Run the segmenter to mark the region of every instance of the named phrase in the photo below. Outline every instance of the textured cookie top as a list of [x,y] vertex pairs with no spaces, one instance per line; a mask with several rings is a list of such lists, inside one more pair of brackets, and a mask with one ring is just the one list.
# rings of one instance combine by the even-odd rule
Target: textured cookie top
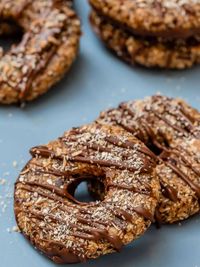
[[183,100],[170,98],[162,96],[157,95],[155,96],[149,97],[144,100],[130,101],[125,103],[121,103],[117,109],[112,109],[101,113],[100,120],[102,122],[113,122],[118,125],[122,126],[130,131],[135,135],[139,137],[139,139],[144,141],[145,143],[149,141],[154,142],[160,142],[158,143],[166,142],[171,143],[177,139],[176,138],[193,136],[199,139],[200,133],[200,113],[196,110],[187,105]]
[[[139,141],[121,128],[92,124],[66,132],[61,138],[46,145],[35,147],[31,149],[32,158],[21,173],[16,184],[15,193],[15,209],[16,217],[19,227],[32,243],[45,254],[56,262],[60,263],[67,262],[76,262],[95,257],[118,250],[125,244],[129,243],[143,233],[153,219],[158,197],[159,186],[154,171],[155,163],[153,154]],[[81,203],[74,198],[74,191],[81,182],[96,179],[101,176],[105,189],[105,197],[103,201],[97,201],[86,203]]]
[[149,68],[157,68],[182,69],[191,67],[191,66],[200,62],[200,45],[198,39],[191,38],[186,40],[181,40],[179,39],[167,42],[161,38],[151,37],[143,37],[138,35],[134,35],[128,31],[112,23],[104,17],[98,14],[93,9],[90,15],[90,23],[94,30],[108,48],[114,51],[116,55],[126,61],[130,64],[139,64]]
[[[41,86],[37,84],[38,77],[42,76],[45,71],[46,78],[43,83],[47,90],[49,86],[60,78],[73,61],[77,52],[78,43],[80,34],[80,23],[74,12],[68,6],[64,1],[46,0],[48,1],[34,1],[34,5],[29,1],[4,1],[0,0],[0,17],[7,20],[14,20],[25,32],[20,43],[12,48],[6,53],[3,52],[0,58],[0,102],[9,103],[32,99],[43,92],[36,88]],[[61,60],[65,60],[65,66],[59,68],[58,61],[61,67],[64,63]],[[65,52],[60,48],[65,47]]]
[[124,102],[116,109],[112,109],[106,112],[103,112],[98,120],[102,123],[119,125],[143,141],[158,157],[158,164],[156,168],[160,181],[162,192],[157,212],[157,219],[161,222],[171,222],[184,219],[199,211],[200,187],[200,113],[186,104],[183,100],[170,98],[158,95],[158,96],[149,97],[144,100]]
[[135,34],[144,35],[156,36],[161,37],[168,39],[179,38],[184,39],[195,35],[199,35],[200,31],[200,0],[155,0],[157,1],[149,0],[105,0],[90,0],[91,5],[95,8],[95,10],[104,16],[123,27],[127,28]]

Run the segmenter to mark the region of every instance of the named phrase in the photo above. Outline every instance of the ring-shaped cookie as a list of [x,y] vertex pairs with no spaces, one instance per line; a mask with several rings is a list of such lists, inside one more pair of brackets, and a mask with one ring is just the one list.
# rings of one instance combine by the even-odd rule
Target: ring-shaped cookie
[[199,19],[200,13],[200,1],[190,0],[142,0],[123,0],[119,1],[113,0],[89,0],[94,10],[109,21],[124,29],[128,30],[131,34],[143,36],[149,36],[158,37],[166,39],[186,39],[190,37],[199,36],[200,32],[200,23]]
[[[160,186],[154,171],[155,163],[154,156],[144,144],[130,134],[118,127],[94,124],[72,129],[67,132],[60,138],[44,146],[35,147],[31,149],[32,158],[21,173],[15,187],[15,212],[18,225],[23,234],[41,251],[54,261],[58,263],[69,263],[83,261],[90,258],[95,258],[101,255],[120,250],[122,246],[141,236],[154,219],[154,214],[158,199]],[[105,196],[103,200],[86,203],[81,203],[74,198],[74,190],[80,182],[94,180],[101,177],[105,190]]]
[[2,52],[0,56],[0,103],[7,104],[32,100],[44,93],[63,76],[65,72],[69,69],[77,54],[79,44],[80,30],[80,22],[73,10],[70,9],[68,4],[64,1],[48,0],[38,0],[34,1],[20,0],[16,1],[10,0],[8,1],[0,0],[0,18],[4,23],[0,28],[1,33],[5,33],[9,34],[12,30],[9,26],[8,20],[15,23],[24,31],[22,39],[18,45],[12,46],[10,50],[6,52]]
[[97,121],[108,124],[120,126],[134,135],[147,145],[158,158],[158,163],[156,169],[157,174],[159,178],[161,186],[161,194],[159,204],[156,213],[157,220],[161,223],[171,223],[185,219],[194,214],[200,211],[200,207],[199,203],[200,197],[200,113],[186,104],[183,100],[166,97],[158,95],[144,99],[146,100],[131,101],[121,104],[118,108],[103,112]]

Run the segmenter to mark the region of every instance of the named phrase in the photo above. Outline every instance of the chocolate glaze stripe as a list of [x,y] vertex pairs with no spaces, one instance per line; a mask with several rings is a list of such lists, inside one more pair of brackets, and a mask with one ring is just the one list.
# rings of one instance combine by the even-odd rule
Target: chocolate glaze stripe
[[[92,216],[93,214],[91,213],[89,218],[84,218],[81,216],[76,215],[76,219],[81,223],[95,227],[102,230],[106,230],[108,226],[111,227],[113,227],[113,220],[115,219],[109,219],[106,223],[98,220],[99,221],[93,219]],[[81,209],[80,211],[82,211]],[[114,217],[116,217],[115,215]]]
[[198,198],[199,200],[200,198],[200,187],[195,183],[185,174],[178,168],[174,164],[167,162],[164,163],[177,174],[182,180],[186,182],[186,184],[188,184],[196,194],[196,195]]
[[87,204],[83,202],[80,202],[73,197],[72,195],[67,192],[68,187],[73,183],[73,181],[62,189],[59,188],[55,186],[48,184],[44,184],[34,181],[25,181],[26,185],[35,186],[36,193],[37,191],[36,188],[40,188],[46,189],[46,190],[50,191],[59,197],[62,197],[63,201],[65,197],[67,199],[68,199],[75,203],[83,206]]
[[[74,206],[72,206],[70,202],[66,202],[62,197],[58,196],[55,194],[50,194],[40,190],[38,187],[36,191],[32,186],[30,186],[26,184],[19,184],[20,188],[23,190],[34,193],[37,192],[37,194],[45,198],[55,201],[59,202],[64,205],[67,205],[67,208],[64,208],[66,207],[60,205],[58,208],[62,210],[63,212],[67,212],[69,213],[71,208],[71,212],[73,210]],[[84,215],[92,215],[92,213],[88,213],[90,212],[84,208],[85,204],[85,203],[80,202],[82,203],[77,203],[79,206],[79,211]],[[98,223],[106,226],[109,224],[105,224],[102,222],[96,222]]]
[[178,132],[183,133],[181,134],[186,135],[187,132],[186,129],[184,129],[180,127],[178,127],[178,126],[171,123],[168,119],[161,115],[157,113],[152,109],[150,109],[150,113],[151,112],[158,118],[163,121],[169,126]]
[[120,126],[125,130],[126,130],[135,136],[139,133],[136,133],[139,131],[135,129],[137,128],[134,128],[134,126],[130,127],[129,126],[125,124],[121,121],[115,120],[117,121],[113,120],[113,122],[114,122],[119,126]]
[[[67,248],[66,245],[58,241],[54,240],[47,240],[43,238],[44,239],[40,239],[44,244],[44,242],[49,245],[47,246],[49,247],[48,254],[45,250],[44,254],[51,258],[57,255],[61,256],[65,261],[66,262],[68,262],[71,257],[74,259],[74,255],[79,261],[80,262],[85,263],[87,259],[85,255],[80,255],[80,254],[77,250],[77,249],[73,247],[73,249]],[[42,247],[40,247],[40,248],[42,252]],[[60,263],[64,263],[62,262],[57,262]],[[76,255],[74,254],[76,251]],[[52,247],[53,246],[55,247]]]
[[[59,171],[55,169],[49,169],[49,168],[45,170],[37,169],[30,169],[30,171],[36,174],[48,174],[53,175],[57,177],[59,177],[62,182],[61,186],[62,185],[67,181],[71,181],[70,180],[74,179],[74,182],[76,182],[76,180],[82,180],[86,181],[89,180],[94,179],[94,176],[92,175],[85,175],[87,174],[79,175],[73,175],[68,171]],[[35,165],[38,167],[42,167],[43,166]],[[63,178],[65,179],[62,179]]]
[[[105,227],[106,227],[110,224],[98,221],[91,221],[91,217],[88,221],[86,218],[82,218],[81,216],[76,215],[77,220],[81,222],[85,221],[84,222],[86,223],[87,221],[87,224],[91,225],[92,224],[96,226],[96,227],[100,225],[103,225]],[[68,214],[69,215],[70,215],[72,211],[73,213],[74,207],[69,205],[71,204],[69,202],[67,208],[64,206],[60,206],[57,208]],[[79,211],[84,215],[92,215],[92,213],[89,213],[89,211],[85,209],[81,206],[79,206]],[[110,225],[112,225],[111,223]],[[103,227],[101,226],[101,228]]]
[[[32,187],[33,185],[32,183],[31,186],[25,185],[20,185],[20,188],[34,193],[35,192],[36,192],[40,195],[44,197],[46,197],[55,201],[55,200],[61,202],[62,204],[66,204],[66,202],[62,199],[64,198],[60,198],[60,195],[55,195],[58,192],[52,191],[54,194],[54,195],[50,195],[47,193],[38,190],[34,190],[36,189]],[[132,207],[131,210],[137,213],[141,216],[142,216],[147,219],[153,222],[154,220],[151,213],[149,211],[142,207]],[[82,203],[78,202],[79,203],[76,203],[80,205],[84,203]],[[47,189],[46,186],[43,188]],[[107,205],[106,208],[108,208]],[[41,184],[40,185],[41,187]]]
[[137,206],[139,207],[132,207],[133,212],[134,211],[141,216],[150,221],[153,223],[155,222],[154,215],[149,211],[142,206]]
[[[64,177],[66,179],[70,179],[70,175],[69,172],[54,170],[56,169],[51,169],[49,168],[45,170],[37,168],[38,169],[31,169],[31,171],[37,174],[38,173],[44,174],[48,174],[53,175],[59,177]],[[40,166],[36,165],[37,167],[41,167],[41,168],[44,166]]]
[[[192,166],[191,162],[188,161],[181,153],[181,151],[177,150],[178,151],[172,150],[171,149],[171,153],[174,154],[179,157],[179,159],[181,159],[183,164],[187,167],[191,169],[199,178],[200,176],[200,171],[193,166]],[[178,160],[178,159],[177,157],[176,160]]]
[[198,163],[200,163],[200,160],[197,155],[196,157],[196,154],[194,154],[188,150],[183,147],[179,146],[177,147],[178,151],[180,149],[181,150],[186,154],[187,154],[193,158],[193,160],[197,162]]
[[[23,91],[19,90],[21,91],[20,98],[23,100],[29,92],[29,91],[31,87],[32,82],[37,74],[40,72],[42,72],[46,67],[55,53],[58,45],[59,44],[55,45],[55,43],[53,47],[52,45],[52,48],[47,54],[45,58],[45,60],[43,64],[40,63],[38,68],[34,70],[31,70],[28,76],[26,77],[28,77],[25,88]],[[42,49],[39,54],[40,56],[43,51]],[[41,26],[41,30],[43,29]],[[53,34],[53,31],[52,32]],[[41,33],[42,35],[42,32]],[[22,78],[23,80],[23,77]]]
[[44,71],[46,67],[49,63],[56,51],[57,47],[55,47],[50,51],[49,52],[43,65],[42,65],[36,70],[31,71],[28,77],[28,78],[25,89],[22,91],[21,91],[20,95],[20,99],[23,100],[24,100],[24,99],[28,94],[30,90],[32,83],[34,79],[39,72],[43,72],[43,69]]
[[52,190],[51,192],[50,190],[51,194],[47,193],[48,192],[41,191],[39,187],[37,189],[33,187],[26,184],[20,184],[20,189],[28,191],[28,192],[32,192],[32,193],[36,192],[37,194],[43,196],[41,197],[47,198],[51,200],[60,202],[62,204],[67,205],[68,203],[61,197],[55,194],[52,194]]
[[[186,167],[190,168],[193,172],[199,176],[198,172],[185,158],[180,152],[177,152],[173,150],[166,150],[160,155],[160,159],[164,161],[165,164],[169,167],[183,180],[195,191],[198,198],[200,198],[200,187],[195,183],[185,174],[175,165],[169,161],[181,164],[185,164]],[[178,158],[173,158],[173,157],[169,155],[174,153],[182,159],[182,162],[179,161]],[[173,199],[173,196],[172,197]]]
[[70,232],[70,235],[84,239],[89,240],[95,240],[95,241],[99,240],[103,238],[107,239],[113,246],[118,252],[121,248],[123,244],[120,239],[117,235],[112,235],[112,237],[106,229],[91,228],[93,227],[88,226],[88,222],[89,223],[87,220],[87,229],[84,228],[84,220],[81,221],[82,225],[79,225],[68,222],[67,221],[63,219],[57,218],[51,214],[45,215],[40,212],[35,212],[30,210],[26,211],[25,210],[23,211],[33,215],[38,219],[40,220],[44,220],[44,217],[47,216],[52,222],[57,223],[66,223],[70,226],[69,227],[78,231],[78,233],[76,232]]
[[[141,206],[134,207],[130,206],[132,207],[128,207],[128,209],[126,212],[130,213],[128,211],[129,210],[131,215],[132,213],[133,215],[133,212],[137,213],[140,216],[146,219],[152,221],[150,222],[154,222],[154,217],[151,213],[151,212],[146,209],[145,207]],[[106,206],[112,213],[113,211],[113,206],[109,208],[109,207],[110,206]],[[106,204],[108,204],[107,202]]]
[[188,118],[189,122],[190,120],[193,125],[195,122],[195,121],[200,122],[200,119],[196,118],[195,119],[188,113],[189,112],[185,110],[183,106],[184,105],[181,105],[180,110],[185,117]]
[[119,216],[119,218],[125,219],[129,222],[132,223],[133,219],[132,221],[132,214],[129,213],[123,209],[117,208],[114,209],[117,211],[116,217],[117,216]]
[[130,115],[133,119],[135,117],[135,113],[130,109],[126,103],[122,103],[119,105],[119,109],[120,108],[124,111],[128,113],[128,115]]
[[[29,70],[29,75],[26,75],[28,78],[26,82],[26,84],[25,89],[21,90],[20,88],[16,86],[21,93],[20,92],[20,97],[22,101],[28,93],[31,87],[32,82],[34,79],[34,78],[38,73],[43,71],[48,64],[55,53],[56,49],[59,44],[57,41],[53,43],[53,46],[51,42],[51,45],[52,49],[45,54],[45,60],[43,64],[37,64],[37,67],[38,68]],[[25,35],[18,49],[19,51],[19,48],[23,47],[25,51],[25,49],[27,44],[32,35],[33,35],[32,32],[30,32]],[[57,36],[58,34],[57,32],[53,31],[54,29],[48,30],[46,28],[46,33],[49,33],[48,37],[49,36]],[[40,27],[40,35],[42,36],[44,30],[43,25],[39,25]],[[11,51],[11,54],[16,54],[17,50],[17,49],[13,49],[13,51]],[[62,30],[64,26],[64,22],[62,28],[60,28],[59,35],[63,34],[62,33]],[[44,50],[43,48],[38,52],[40,56],[41,54]],[[51,9],[47,15],[46,13],[46,16],[51,15],[51,11],[52,13]],[[18,83],[20,84],[24,77],[23,75],[22,78],[20,82]]]
[[149,191],[149,188],[145,188],[144,190],[139,189],[133,186],[124,185],[120,184],[116,184],[116,183],[111,182],[106,185],[107,188],[112,187],[118,187],[116,188],[121,189],[128,190],[134,193],[144,194],[152,197],[152,193],[153,192]]
[[[89,158],[78,156],[77,157],[71,158],[68,160],[75,161],[84,163],[93,164],[98,166],[107,167],[114,167],[121,170],[129,170],[130,172],[134,172],[138,170],[138,169],[128,164],[125,164],[120,162],[109,160],[100,160],[93,158]],[[144,171],[145,171],[145,168],[141,169]]]
[[[112,136],[112,137],[105,138],[106,141],[111,144],[120,148],[130,149],[133,148],[136,143],[133,143],[129,141],[125,141],[123,144],[117,137]],[[102,152],[113,153],[113,150],[110,148],[104,146],[104,147],[98,144],[84,143],[79,144],[83,146],[83,147],[87,147],[89,149],[96,150],[94,151]],[[152,160],[152,158],[157,159],[155,155],[150,151],[144,147],[140,146],[142,147],[137,146],[137,151],[146,155],[150,157],[150,160]],[[61,138],[62,141],[66,146],[65,142],[69,142],[71,141],[75,142],[78,141],[78,138],[74,137],[72,138]],[[131,156],[131,153],[123,152],[120,154],[124,157],[128,157],[127,158]],[[80,154],[81,156],[81,153]]]
[[[69,236],[79,237],[80,238],[90,240],[95,240],[95,238],[92,234],[88,234],[88,232],[84,231],[82,233],[77,231],[78,232],[70,232]],[[30,210],[27,212],[24,210],[25,213],[28,213],[29,218],[34,218],[39,220],[44,221],[44,217],[46,217],[41,213],[36,213]],[[62,220],[50,215],[46,216],[51,220],[51,222],[55,223],[55,224],[59,222],[60,223],[66,223],[66,221]],[[47,225],[45,225],[45,229],[49,231],[50,231],[54,228],[52,227],[51,226],[49,222],[47,227]],[[73,229],[77,229],[78,226],[74,224],[70,223],[69,222],[69,227]],[[43,227],[39,226],[39,228],[43,229]]]
[[[51,199],[54,200],[59,201],[61,200],[57,198],[59,197],[54,197],[54,196],[49,197],[49,195],[43,192],[39,192],[37,189],[36,191],[31,187],[25,187],[24,189],[24,185],[22,186],[21,187],[21,188],[32,192],[37,192],[38,194]],[[27,184],[33,186],[36,184],[41,187],[45,187],[43,188],[48,189],[46,186],[47,185],[43,185],[36,183],[32,182],[28,182]],[[58,194],[58,196],[60,196],[60,192],[58,193],[58,189],[55,191],[54,189],[53,192],[54,194]],[[74,203],[75,201],[78,203],[76,204],[83,205],[83,203],[81,202],[79,202],[75,200]],[[71,198],[69,199],[73,200],[75,199],[72,196],[70,196]],[[140,210],[140,214],[141,216],[142,209]],[[123,214],[125,215],[126,212],[124,210]],[[97,222],[98,224],[102,224],[101,222]],[[104,226],[109,225],[107,224],[103,224]],[[144,209],[144,214],[146,214],[146,212]],[[85,213],[85,211],[83,210],[81,211]],[[66,209],[62,210],[65,211],[66,211]],[[63,203],[62,199],[61,202]],[[52,189],[51,187],[50,190]],[[73,199],[71,199],[72,197]],[[106,207],[107,209],[107,206]],[[92,213],[91,214],[92,216]]]
[[80,222],[84,225],[79,225],[71,223],[63,219],[59,218],[57,218],[51,214],[45,215],[40,212],[35,212],[31,210],[27,210],[29,211],[23,211],[26,212],[35,216],[35,218],[42,220],[44,220],[45,216],[47,216],[51,221],[55,223],[59,223],[68,224],[70,228],[77,230],[77,232],[70,232],[70,235],[76,237],[77,237],[88,240],[99,240],[103,238],[107,239],[107,240],[113,244],[116,249],[118,249],[122,247],[118,245],[120,241],[121,245],[123,245],[122,244],[117,236],[113,237],[110,237],[108,232],[105,228],[103,229],[93,228],[86,224],[87,228],[83,228],[85,224],[83,220]]
[[[177,119],[183,123],[184,123],[183,121],[187,122],[186,123],[185,126],[189,132],[193,131],[194,130],[194,126],[192,120],[191,122],[190,117],[187,116],[183,113],[181,108],[179,108],[178,112],[177,110],[178,114],[176,114],[181,116],[179,118],[179,120],[178,117],[179,116],[176,116],[177,115],[173,113],[172,111],[168,110],[167,111],[170,115],[175,117]],[[186,125],[187,124],[189,125]]]
[[172,187],[173,186],[167,185],[162,181],[162,177],[158,174],[161,187],[161,191],[163,195],[163,196],[176,203],[176,201],[177,203],[179,199],[178,198],[178,194],[177,190]]
[[123,142],[119,139],[118,138],[113,136],[114,137],[106,137],[106,141],[108,141],[110,143],[119,147],[126,148],[124,149],[129,149],[133,148],[137,151],[142,153],[150,157],[150,159],[158,160],[157,159],[157,158],[154,153],[153,153],[148,149],[141,144],[137,145],[136,141],[135,143],[127,140]]
[[[87,222],[90,226],[92,224],[100,226],[102,228],[103,226],[103,228],[108,226],[112,226],[112,223],[108,222],[106,222],[99,220],[98,221],[93,218],[91,221],[91,218],[93,214],[92,212],[89,212],[89,210],[85,210],[84,207],[80,207],[79,210],[80,213],[84,216],[89,216],[90,218],[89,217]],[[86,218],[82,218],[81,216],[77,216],[77,220],[80,220],[80,222],[83,220],[87,220]],[[102,219],[104,219],[103,217]]]
[[80,202],[78,201],[67,192],[67,187],[66,189],[65,185],[63,189],[61,189],[55,186],[48,184],[43,184],[36,181],[26,181],[26,185],[27,184],[31,186],[34,186],[48,190],[57,195],[63,198],[67,198],[74,202],[79,204]]
[[[178,148],[174,148],[176,149],[168,150],[166,149],[160,156],[161,159],[166,160],[170,160],[174,162],[176,162],[182,165],[183,163],[184,165],[184,166],[188,168],[192,171],[199,177],[200,175],[200,171],[194,167],[192,165],[181,153]],[[177,156],[175,159],[172,155],[170,154]],[[188,153],[186,152],[188,151],[184,150],[185,153]]]
[[[103,152],[105,152],[112,153],[112,149],[105,147],[102,146],[98,144],[84,143],[79,144],[88,148],[88,149],[92,149],[96,151]],[[59,139],[66,145],[65,142],[77,142],[78,140],[78,138],[74,136],[72,139],[71,136],[69,137],[63,137]]]
[[[75,162],[87,163],[90,164],[105,167],[114,167],[118,169],[124,170],[128,170],[132,172],[134,172],[138,170],[138,169],[128,164],[120,163],[109,160],[99,160],[94,158],[84,157],[79,156],[71,157],[67,155],[66,156],[64,155],[60,156],[53,154],[55,153],[51,151],[44,147],[33,147],[30,152],[33,157],[38,156],[46,157],[50,157],[54,159],[63,160],[65,156],[67,160]],[[145,172],[148,171],[145,167],[146,167],[148,166],[144,166],[142,169],[141,167],[141,171]]]
[[[137,127],[137,130],[136,127],[132,129],[127,125],[125,125],[125,124],[121,122],[122,126],[123,124],[124,129],[126,129],[135,135],[139,137],[140,140],[145,140],[145,136],[141,128],[142,128],[146,125],[144,123],[144,126],[141,122],[140,126],[142,127]],[[135,113],[124,103],[123,103],[119,105],[119,107],[122,111],[123,112],[122,115],[122,119],[123,117],[123,113],[127,112],[132,118],[132,121],[136,120],[137,121],[139,119],[139,121],[137,123],[138,125],[141,118],[136,119],[135,117]],[[126,115],[125,116],[126,118]]]

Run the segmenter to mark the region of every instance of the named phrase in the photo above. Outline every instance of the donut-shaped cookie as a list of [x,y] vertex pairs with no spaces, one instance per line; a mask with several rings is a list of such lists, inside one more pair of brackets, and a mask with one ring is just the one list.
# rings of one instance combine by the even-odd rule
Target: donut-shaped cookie
[[32,100],[44,93],[63,76],[65,72],[69,69],[77,54],[79,44],[80,30],[80,23],[74,12],[69,7],[66,1],[48,0],[35,0],[34,2],[25,0],[11,1],[0,0],[0,18],[6,22],[4,26],[0,27],[0,32],[8,34],[12,30],[7,21],[14,21],[24,32],[22,39],[18,45],[12,46],[10,50],[0,55],[0,103],[7,104]]
[[120,1],[112,0],[89,0],[94,10],[112,22],[123,27],[134,34],[142,36],[152,36],[161,37],[165,39],[187,39],[187,38],[200,35],[200,2],[195,0],[158,0],[154,1],[144,0],[145,1],[137,0],[124,0]]
[[[72,129],[67,132],[60,138],[44,146],[35,147],[31,149],[32,158],[22,171],[16,183],[15,190],[15,214],[18,225],[23,234],[28,238],[35,247],[54,261],[58,263],[73,263],[96,257],[105,254],[120,250],[122,246],[139,237],[148,227],[154,219],[154,214],[158,199],[160,189],[158,180],[155,174],[155,165],[154,156],[148,148],[131,134],[118,127],[94,124]],[[86,203],[77,201],[74,196],[75,188],[83,181],[88,181],[101,178],[104,185],[105,196],[103,200]]]
[[128,131],[145,143],[158,158],[158,163],[156,169],[157,174],[159,178],[161,186],[161,194],[159,204],[156,213],[157,220],[162,223],[171,223],[185,219],[198,212],[200,208],[199,204],[200,194],[200,113],[196,110],[187,105],[184,101],[177,99],[170,98],[157,95],[159,96],[153,96],[141,101],[132,101],[120,104],[118,108],[103,112],[98,120],[102,123],[120,126]]
[[122,59],[130,64],[138,64],[142,65],[146,67],[154,67],[176,69],[182,69],[190,67],[195,64],[200,63],[200,45],[199,41],[192,38],[187,40],[183,40],[171,41],[165,42],[159,41],[155,38],[149,38],[141,37],[131,34],[127,31],[109,22],[94,11],[90,15],[91,24],[97,34],[109,49],[110,49],[116,53],[118,57],[122,58]]

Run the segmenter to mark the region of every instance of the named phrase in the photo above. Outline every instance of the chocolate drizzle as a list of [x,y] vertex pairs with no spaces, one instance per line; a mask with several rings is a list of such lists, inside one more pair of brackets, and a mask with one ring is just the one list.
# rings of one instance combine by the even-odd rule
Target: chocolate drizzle
[[178,193],[172,186],[165,184],[164,183],[162,180],[161,175],[160,177],[161,191],[164,197],[165,197],[171,200],[171,201],[176,202],[179,200],[178,197]]
[[[147,208],[145,204],[141,200],[137,203],[132,200],[138,197],[148,199],[154,203],[157,202],[152,190],[151,181],[153,179],[152,172],[155,165],[154,158],[151,152],[137,140],[126,133],[120,132],[113,133],[113,127],[104,126],[97,124],[92,124],[91,126],[74,129],[68,132],[62,137],[46,146],[33,147],[30,151],[32,158],[23,171],[16,185],[16,192],[20,192],[31,200],[31,205],[27,205],[25,209],[23,208],[24,198],[15,197],[16,201],[22,208],[29,220],[37,221],[38,229],[45,235],[41,237],[46,239],[46,234],[45,230],[48,226],[48,236],[55,232],[57,227],[62,233],[59,243],[63,244],[69,237],[73,237],[73,243],[68,243],[63,247],[69,251],[75,243],[79,247],[80,252],[74,251],[75,255],[84,255],[88,249],[87,245],[89,241],[99,243],[105,243],[108,248],[119,252],[124,243],[123,235],[127,234],[128,224],[133,224],[136,219],[142,217],[146,226],[146,221],[154,221],[151,209]],[[77,201],[74,196],[74,192],[77,185],[83,181],[94,180],[100,178],[105,188],[105,196],[103,200],[86,203]],[[41,208],[39,199],[49,205],[53,203],[52,210],[45,213]],[[52,251],[49,255],[56,258],[57,261],[63,261],[63,256]],[[123,196],[122,200],[116,200],[116,193]],[[50,236],[49,240],[58,240]],[[123,206],[119,203],[123,200]],[[56,238],[60,237],[55,234]],[[143,174],[145,178],[142,180]]]
[[[73,61],[77,51],[80,33],[80,28],[79,21],[72,9],[63,1],[47,0],[49,1],[33,1],[27,0],[11,1],[7,0],[5,4],[0,4],[0,15],[5,19],[11,20],[18,24],[22,28],[24,33],[21,41],[17,46],[12,46],[10,50],[2,56],[0,70],[1,74],[0,81],[0,86],[6,98],[9,98],[10,89],[12,89],[15,99],[1,99],[2,102],[9,103],[23,101],[32,99],[45,92],[50,86],[56,82],[69,67]],[[42,85],[39,84],[40,78],[43,78],[44,71],[46,71],[45,83]],[[60,48],[70,49],[70,52],[63,52]],[[60,63],[60,67],[54,68]]]
[[[98,121],[108,124],[116,124],[121,126],[126,130],[136,136],[150,148],[152,155],[148,155],[158,162],[158,166],[163,164],[168,167],[193,190],[198,198],[200,197],[200,187],[194,180],[200,176],[200,172],[191,162],[195,160],[195,156],[181,146],[173,143],[181,138],[185,138],[185,142],[191,138],[199,138],[199,131],[196,126],[200,124],[198,118],[193,115],[196,111],[191,109],[183,102],[170,98],[157,95],[140,102],[134,101],[120,104],[118,109],[112,109],[107,112],[102,113]],[[179,201],[177,189],[170,185],[158,171],[163,196],[174,202],[178,202]],[[184,171],[185,167],[188,172]],[[191,178],[189,173],[192,173]]]

